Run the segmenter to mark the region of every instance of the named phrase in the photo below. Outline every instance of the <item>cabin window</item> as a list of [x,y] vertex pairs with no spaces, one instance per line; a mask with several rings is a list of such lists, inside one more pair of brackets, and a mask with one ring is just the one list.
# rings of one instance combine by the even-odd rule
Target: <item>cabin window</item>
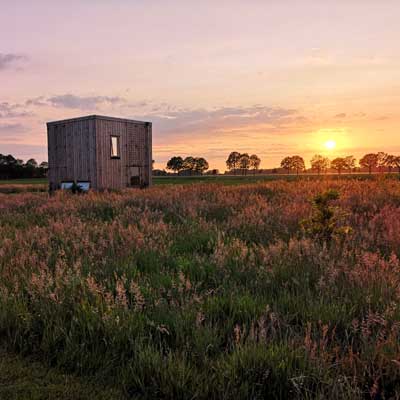
[[86,192],[87,191],[90,189],[90,182],[86,181],[78,181],[77,184],[77,186],[79,186],[81,190]]
[[67,181],[69,182],[61,182],[61,189],[66,190],[68,190],[72,188],[73,184],[73,182],[71,181]]
[[120,155],[119,136],[111,136],[111,158],[120,158]]

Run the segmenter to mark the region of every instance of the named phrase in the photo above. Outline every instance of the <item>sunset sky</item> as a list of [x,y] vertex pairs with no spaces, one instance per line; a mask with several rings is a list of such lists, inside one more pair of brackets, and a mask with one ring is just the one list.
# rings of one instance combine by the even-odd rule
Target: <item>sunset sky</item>
[[[158,169],[173,155],[205,156],[213,168],[225,169],[225,160],[231,150],[259,154],[262,168],[276,167],[284,156],[298,154],[308,160],[317,152],[331,157],[351,154],[358,157],[367,152],[385,151],[400,155],[400,0],[325,0],[170,1],[140,0],[36,0],[0,0],[0,153],[11,153],[25,160],[33,156],[39,161],[47,160],[46,121],[92,114],[100,114],[153,121],[153,155]],[[333,150],[324,145],[329,140],[337,143]]]

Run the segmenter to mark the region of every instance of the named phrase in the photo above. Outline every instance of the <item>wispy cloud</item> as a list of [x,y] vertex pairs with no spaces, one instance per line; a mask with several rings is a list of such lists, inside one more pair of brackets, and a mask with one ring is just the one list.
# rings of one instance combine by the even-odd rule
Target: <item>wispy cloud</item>
[[64,94],[47,98],[45,103],[42,98],[36,98],[36,105],[40,104],[41,105],[38,101],[42,103],[50,105],[56,107],[60,107],[74,109],[95,109],[99,106],[104,105],[112,105],[125,102],[125,100],[118,96],[111,97],[109,96],[81,96],[70,94]]
[[27,56],[19,54],[7,53],[0,53],[0,71],[3,70],[8,69],[19,68],[22,62],[24,62],[28,60]]
[[34,106],[39,107],[48,105],[44,96],[40,96],[26,100],[25,105],[28,106]]
[[[26,132],[27,128],[23,125],[18,123],[12,124],[4,123],[6,124],[0,124],[0,134],[16,134]],[[1,137],[0,135],[0,139],[1,141]]]
[[157,130],[165,135],[183,135],[210,132],[224,132],[251,126],[260,125],[275,127],[292,122],[300,117],[297,110],[259,105],[245,107],[223,107],[211,109],[180,109],[171,111],[172,106],[165,110],[165,107],[153,107],[157,111],[138,117],[152,121]]
[[19,104],[13,104],[6,102],[2,102],[4,103],[0,103],[0,118],[18,118],[22,117],[31,116],[32,114],[31,112],[24,110],[22,106]]

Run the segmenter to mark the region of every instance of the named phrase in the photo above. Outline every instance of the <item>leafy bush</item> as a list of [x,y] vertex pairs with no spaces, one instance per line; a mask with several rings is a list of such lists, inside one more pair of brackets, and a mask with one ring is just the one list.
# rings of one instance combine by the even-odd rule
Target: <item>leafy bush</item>
[[339,192],[336,190],[330,189],[323,193],[316,195],[313,200],[313,214],[310,219],[302,221],[302,225],[305,229],[307,233],[324,243],[330,243],[334,237],[343,237],[351,232],[351,227],[342,225],[342,221],[344,217],[343,212],[337,207],[331,205],[332,202],[339,199]]

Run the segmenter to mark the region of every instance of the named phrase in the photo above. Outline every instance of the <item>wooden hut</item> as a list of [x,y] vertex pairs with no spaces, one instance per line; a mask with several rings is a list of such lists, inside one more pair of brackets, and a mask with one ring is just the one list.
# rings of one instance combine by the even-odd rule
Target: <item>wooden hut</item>
[[152,124],[148,122],[94,115],[51,122],[47,123],[48,142],[49,182],[50,192],[57,189],[70,187],[75,183],[85,189],[89,188],[98,189],[120,189],[128,187],[146,187],[151,185],[152,155]]

